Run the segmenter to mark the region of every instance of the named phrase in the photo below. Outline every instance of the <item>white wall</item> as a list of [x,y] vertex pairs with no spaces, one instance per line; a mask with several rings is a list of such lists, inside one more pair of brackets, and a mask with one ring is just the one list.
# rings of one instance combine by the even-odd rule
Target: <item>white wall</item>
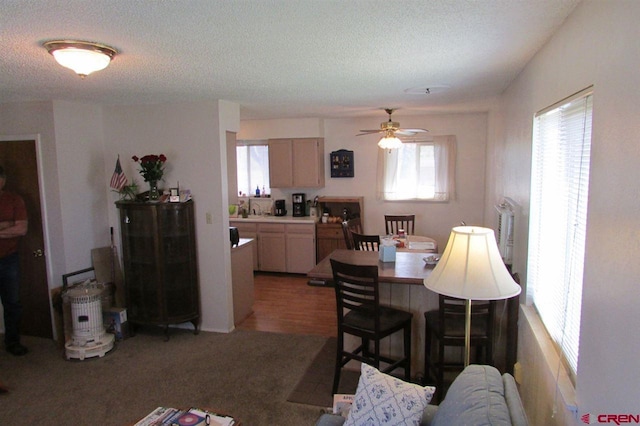
[[[376,135],[355,137],[359,130],[379,128],[381,122],[387,120],[384,115],[362,118],[324,119],[322,131],[318,133],[307,118],[298,123],[294,120],[254,120],[242,121],[238,139],[265,139],[279,137],[317,137],[324,134],[325,148],[325,187],[318,189],[272,189],[272,198],[284,198],[289,204],[293,192],[305,192],[308,200],[316,195],[339,196],[364,196],[365,233],[384,233],[384,213],[416,213],[416,233],[433,237],[441,247],[445,247],[451,228],[463,221],[478,225],[484,224],[484,213],[481,207],[484,202],[484,177],[487,136],[487,113],[481,113],[413,116],[393,115],[404,127],[419,127],[429,129],[429,135],[455,135],[457,139],[457,198],[447,203],[401,202],[385,202],[376,200],[375,187],[377,157],[379,153]],[[331,178],[328,158],[330,152],[341,149],[354,150],[355,178]],[[290,127],[287,132],[283,132],[283,123]]]
[[[102,108],[98,105],[60,101],[54,101],[54,121],[58,177],[60,184],[60,204],[63,219],[62,228],[64,245],[64,255],[66,272],[71,272],[91,266],[90,252],[94,248],[108,246],[110,242],[110,234],[107,222],[107,204],[104,194],[104,187],[108,186],[111,175],[106,175],[104,165],[105,151],[103,143]],[[62,283],[55,282],[54,288]],[[112,167],[116,165],[114,159]]]
[[[201,294],[202,318],[201,329],[226,332],[233,328],[231,282],[226,179],[226,148],[224,143],[226,130],[237,131],[239,126],[239,108],[237,104],[221,101],[211,102],[132,106],[105,107],[105,131],[109,155],[115,158],[119,152],[124,171],[130,180],[134,177],[144,191],[146,185],[131,158],[134,154],[139,157],[149,154],[166,154],[167,164],[162,187],[175,186],[179,181],[181,189],[190,189],[194,197],[198,263]],[[115,206],[111,205],[109,212],[111,225],[118,229],[118,219]],[[211,215],[211,223],[207,223],[207,214]]]
[[[513,198],[524,207],[517,227],[518,237],[515,249],[515,269],[522,274],[526,271],[526,261],[532,121],[535,112],[589,85],[594,85],[594,105],[590,185],[579,363],[576,389],[578,415],[637,413],[637,400],[640,393],[640,341],[634,333],[640,326],[638,279],[640,275],[640,234],[637,220],[640,204],[637,187],[640,180],[640,122],[638,116],[640,101],[640,52],[638,48],[640,11],[640,2],[586,0],[579,5],[552,39],[533,59],[505,93],[501,110],[491,115],[501,139],[490,141],[488,158],[499,160],[495,181],[489,181],[485,211],[498,200],[492,199],[499,193]],[[535,410],[551,410],[553,394],[545,396],[536,393],[534,378],[550,372],[535,371],[534,365],[524,365],[525,386],[521,388],[529,415]],[[535,424],[559,424],[551,416],[551,412],[537,413]],[[537,350],[531,339],[520,342],[519,353],[532,353]],[[529,322],[520,319],[521,336],[531,335]]]

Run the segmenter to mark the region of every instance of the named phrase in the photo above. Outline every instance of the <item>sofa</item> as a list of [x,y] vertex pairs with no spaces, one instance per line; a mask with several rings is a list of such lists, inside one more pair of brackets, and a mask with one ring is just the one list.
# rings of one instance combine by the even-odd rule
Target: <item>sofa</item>
[[[524,426],[528,423],[517,388],[514,378],[509,374],[501,374],[496,368],[486,365],[470,365],[464,369],[451,385],[444,399],[439,406],[426,403],[421,418],[414,423],[423,426],[490,425],[511,425]],[[323,414],[317,422],[315,426],[342,426],[347,418],[334,414]],[[367,419],[367,423],[361,420],[352,423],[383,424],[378,420]],[[361,390],[362,379],[356,392],[356,398]],[[395,424],[412,424],[405,421]]]

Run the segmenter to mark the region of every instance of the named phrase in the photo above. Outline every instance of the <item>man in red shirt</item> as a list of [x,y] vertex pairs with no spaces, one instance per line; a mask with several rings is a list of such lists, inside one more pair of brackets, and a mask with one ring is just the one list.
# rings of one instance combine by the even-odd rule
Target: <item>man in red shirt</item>
[[4,312],[5,340],[5,347],[8,352],[17,356],[26,354],[29,350],[20,343],[19,327],[22,311],[19,295],[19,269],[18,246],[20,238],[27,233],[28,225],[26,208],[23,200],[19,195],[4,190],[6,179],[4,168],[0,165],[0,297],[2,301]]

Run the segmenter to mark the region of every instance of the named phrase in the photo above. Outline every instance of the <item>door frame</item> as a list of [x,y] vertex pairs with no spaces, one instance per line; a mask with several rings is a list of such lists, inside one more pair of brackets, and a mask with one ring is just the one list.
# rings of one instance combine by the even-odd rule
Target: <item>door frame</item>
[[41,146],[41,136],[38,132],[37,134],[5,135],[0,135],[0,142],[5,141],[35,141],[35,151],[39,191],[42,227],[45,256],[46,280],[50,311],[50,324],[54,340],[58,340],[57,331],[55,325],[54,309],[51,297],[51,284],[53,281],[53,266],[52,259],[50,255],[52,252],[50,244],[49,233],[49,227],[47,211],[47,205],[46,188],[44,179],[43,164],[43,154]]

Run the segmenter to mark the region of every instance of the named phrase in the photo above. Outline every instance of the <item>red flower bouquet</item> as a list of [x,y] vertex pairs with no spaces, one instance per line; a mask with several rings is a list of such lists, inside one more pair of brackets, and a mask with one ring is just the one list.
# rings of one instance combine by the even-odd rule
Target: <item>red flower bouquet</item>
[[139,158],[135,155],[132,157],[133,161],[140,163],[140,172],[143,178],[146,182],[157,181],[161,179],[163,175],[165,163],[167,159],[163,153],[159,155],[146,155],[141,158]]

